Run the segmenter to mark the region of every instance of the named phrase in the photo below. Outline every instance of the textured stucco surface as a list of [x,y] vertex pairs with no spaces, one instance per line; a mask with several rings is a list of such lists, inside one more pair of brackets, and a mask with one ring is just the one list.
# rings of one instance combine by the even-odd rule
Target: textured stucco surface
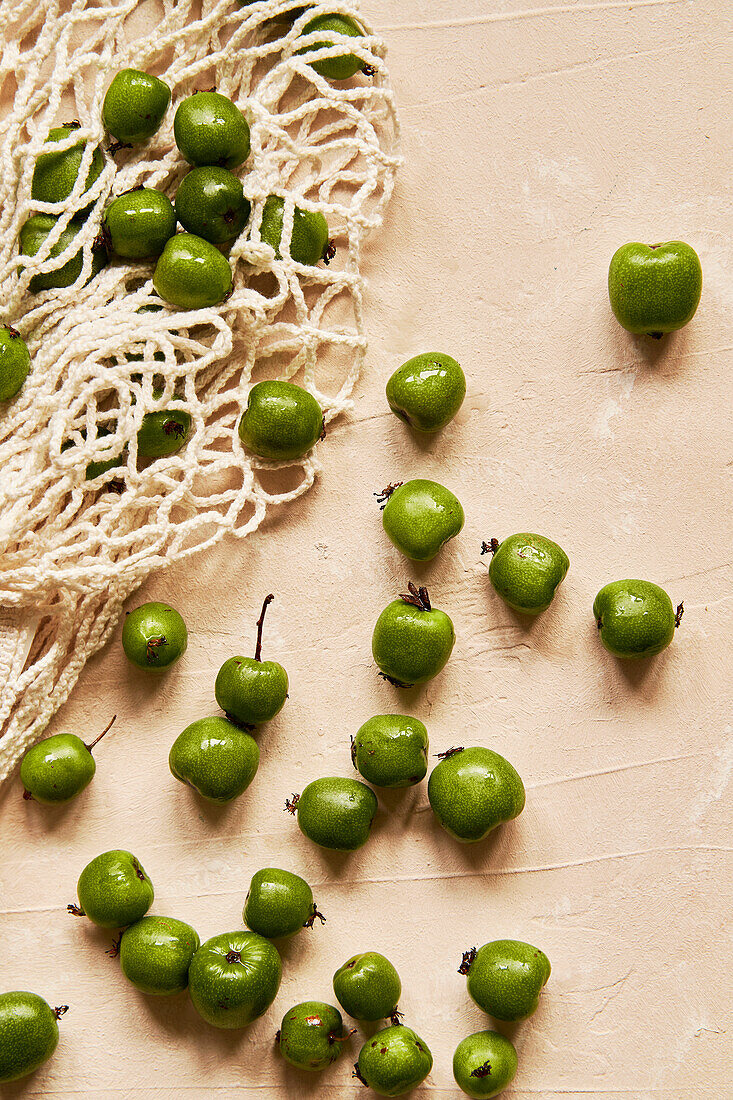
[[[282,1012],[298,999],[332,999],[331,974],[353,951],[376,948],[394,960],[403,978],[405,1018],[432,1047],[436,1067],[416,1098],[457,1098],[449,1063],[461,1036],[488,1025],[456,972],[462,948],[507,935],[539,944],[552,960],[553,974],[535,1017],[512,1029],[521,1069],[506,1099],[684,1100],[731,1097],[730,939],[732,726],[730,680],[731,562],[731,276],[730,11],[720,0],[525,6],[521,0],[444,0],[428,7],[417,0],[370,0],[366,14],[386,34],[404,131],[405,164],[386,225],[368,249],[370,356],[352,416],[335,425],[321,451],[325,472],[314,491],[243,544],[232,543],[154,579],[139,596],[176,602],[191,628],[188,653],[165,679],[149,680],[126,667],[117,637],[90,665],[52,728],[94,735],[116,711],[117,728],[99,748],[97,779],[75,805],[55,812],[21,800],[18,779],[0,797],[0,972],[4,988],[29,988],[70,1007],[55,1060],[25,1084],[6,1087],[7,1097],[352,1097],[349,1054],[326,1075],[304,1079],[275,1058],[271,1042]],[[284,865],[307,876],[329,921],[286,948],[281,993],[268,1015],[243,1033],[218,1032],[201,1024],[185,997],[159,1001],[135,992],[104,952],[110,937],[65,914],[80,869],[97,852],[116,846],[133,849],[156,883],[155,911],[188,920],[204,938],[237,926],[250,875],[263,864]],[[512,760],[528,786],[527,810],[486,844],[460,848],[436,827],[421,788],[384,797],[371,842],[349,858],[314,849],[282,810],[284,799],[319,774],[351,774],[348,737],[372,712],[411,711],[427,723],[434,753],[455,744],[487,744]],[[251,649],[259,603],[274,590],[265,651],[289,669],[292,698],[260,736],[263,763],[249,792],[228,808],[210,809],[170,777],[167,749],[186,723],[214,711],[213,678],[226,656]],[[608,259],[625,240],[687,239],[701,254],[705,280],[702,304],[690,327],[659,344],[627,336],[612,320],[605,287]],[[410,576],[430,585],[434,601],[453,616],[459,640],[446,671],[427,688],[401,694],[377,678],[370,656],[371,627],[379,611]],[[622,667],[599,647],[591,613],[592,596],[603,583],[627,575],[649,577],[686,602],[683,625],[670,650],[652,662]],[[389,480],[433,475],[458,493],[468,514],[464,533],[431,564],[412,568],[387,544],[372,493]],[[555,537],[571,555],[570,573],[550,611],[529,627],[493,597],[478,550],[481,538],[530,529]],[[470,391],[458,419],[436,440],[419,442],[387,411],[382,389],[390,371],[411,354],[446,349],[465,365]]]

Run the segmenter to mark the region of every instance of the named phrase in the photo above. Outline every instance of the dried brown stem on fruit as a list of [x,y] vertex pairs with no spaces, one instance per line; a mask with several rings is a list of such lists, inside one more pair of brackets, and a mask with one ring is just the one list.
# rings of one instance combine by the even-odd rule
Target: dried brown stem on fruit
[[63,1005],[54,1007],[53,1013],[57,1020],[66,1013],[69,1009],[69,1005]]
[[90,753],[94,747],[98,744],[111,728],[116,719],[117,715],[115,714],[102,732],[90,743],[85,745],[85,746]]
[[467,975],[477,955],[477,948],[473,946],[470,950],[463,952],[461,964],[458,969],[458,973]]
[[225,957],[225,961],[230,964],[241,962],[241,953],[235,950],[230,950]]
[[86,915],[83,909],[74,904],[68,904],[67,907],[67,912],[76,916],[84,916]]
[[379,676],[386,681],[396,687],[404,689],[408,689],[414,686],[413,684],[406,683],[395,678],[385,673],[380,671]]
[[297,806],[300,800],[300,793],[293,793],[290,799],[286,800],[285,805],[285,810],[290,813],[294,815],[296,812]]
[[368,77],[372,77],[375,75],[376,71],[375,67],[369,64],[365,64],[361,69],[362,74]]
[[390,483],[382,490],[373,494],[376,497],[381,509],[384,510],[386,503],[397,488],[401,487],[403,483],[402,481],[394,483]]
[[495,554],[499,547],[499,540],[493,537],[486,541],[482,541],[481,548],[481,554],[482,556],[488,553]]
[[149,638],[146,644],[146,659],[150,664],[155,662],[157,650],[167,644],[167,639],[164,635],[156,637]]
[[680,602],[676,609],[674,624],[676,629],[680,626],[681,620],[684,613],[684,603]]
[[408,584],[408,593],[400,593],[399,596],[405,602],[414,606],[423,611],[431,611],[431,603],[427,588],[424,586],[417,587],[411,580]]
[[329,1044],[338,1043],[346,1043],[356,1032],[356,1028],[350,1028],[344,1036],[336,1036],[333,1032],[329,1033],[328,1038]]
[[120,932],[117,938],[114,939],[110,948],[105,953],[111,958],[115,958],[119,956],[120,952],[122,936],[122,932]]
[[389,1017],[390,1023],[394,1026],[399,1026],[405,1015],[396,1009]]
[[337,251],[336,247],[333,241],[329,240],[322,257],[323,262],[328,266],[335,256]]
[[263,602],[260,617],[257,623],[257,638],[254,659],[259,662],[261,661],[262,636],[264,621],[267,608],[274,599],[274,594],[270,593],[265,598]]
[[485,1078],[489,1076],[491,1072],[491,1068],[490,1064],[487,1060],[484,1064],[471,1071],[470,1076],[478,1078]]
[[360,1072],[358,1062],[354,1064],[354,1069],[352,1073],[352,1078],[359,1080],[362,1084],[367,1085],[367,1082]]
[[316,904],[314,901],[311,914],[304,924],[304,927],[308,928],[312,928],[316,919],[320,919],[322,925],[326,923],[326,918],[317,908]]
[[463,746],[456,746],[458,747],[453,747],[441,753],[435,754],[436,758],[443,760],[447,759],[465,750]]

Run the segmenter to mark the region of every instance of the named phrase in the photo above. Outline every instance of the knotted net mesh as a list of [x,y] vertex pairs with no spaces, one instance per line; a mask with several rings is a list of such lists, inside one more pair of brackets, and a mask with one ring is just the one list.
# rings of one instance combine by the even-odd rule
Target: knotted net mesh
[[[0,411],[0,775],[4,779],[68,694],[87,658],[105,642],[121,614],[123,602],[153,570],[213,544],[229,532],[242,538],[256,529],[270,506],[294,500],[312,486],[319,462],[313,453],[282,474],[243,451],[236,429],[252,384],[263,378],[293,379],[311,391],[323,408],[326,426],[346,408],[365,355],[360,256],[366,234],[380,222],[395,181],[397,126],[381,40],[371,35],[325,44],[302,29],[317,13],[356,13],[340,3],[296,9],[291,0],[143,0],[2,0],[0,17],[0,322],[12,324],[28,343],[33,368],[20,394]],[[237,102],[250,122],[252,152],[239,174],[253,209],[249,223],[228,253],[234,276],[233,294],[217,307],[185,312],[161,303],[152,286],[153,263],[111,262],[90,282],[95,241],[108,200],[141,184],[173,195],[188,168],[172,140],[176,104],[194,91],[213,88]],[[101,105],[112,76],[126,66],[160,75],[172,89],[172,102],[160,131],[144,145],[111,153],[101,122]],[[87,141],[74,191],[59,205],[31,201],[31,175],[51,127],[74,120],[80,124],[65,144]],[[137,435],[144,414],[171,404],[191,415],[192,430],[184,448],[170,457],[147,460],[137,454]],[[295,207],[324,212],[337,252],[331,266],[300,266],[287,253]],[[334,83],[317,74],[308,61],[345,53],[343,42],[374,72]],[[56,226],[34,258],[19,257],[18,236],[24,221],[35,212],[58,215]],[[263,206],[270,193],[285,199],[281,259],[258,235]],[[58,269],[83,248],[83,267],[73,286],[33,294],[28,285],[35,274]],[[71,245],[55,258],[49,253],[68,223],[91,203],[91,210]],[[86,194],[83,188],[96,146],[104,148],[104,169]],[[111,459],[118,463],[91,478],[88,464]]]

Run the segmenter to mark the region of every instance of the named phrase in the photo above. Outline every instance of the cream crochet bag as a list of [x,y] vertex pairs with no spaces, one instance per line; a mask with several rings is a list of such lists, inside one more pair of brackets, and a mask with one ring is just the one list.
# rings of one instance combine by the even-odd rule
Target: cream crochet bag
[[[242,451],[236,429],[251,383],[263,377],[296,378],[323,406],[326,424],[346,408],[365,355],[360,255],[364,238],[381,220],[395,180],[397,127],[381,42],[370,34],[348,45],[375,73],[335,84],[318,75],[296,51],[309,41],[298,35],[316,13],[354,11],[338,3],[314,6],[291,21],[281,19],[293,0],[201,0],[2,0],[0,10],[0,230],[0,320],[17,328],[30,346],[33,370],[20,394],[0,410],[0,779],[4,779],[68,695],[88,657],[105,642],[121,614],[123,602],[153,570],[212,545],[230,532],[242,538],[257,528],[270,505],[293,501],[312,485],[319,468],[315,455],[305,457],[284,478]],[[174,145],[172,123],[176,103],[194,90],[213,86],[242,106],[251,124],[252,154],[240,176],[253,210],[250,225],[230,250],[235,291],[217,308],[137,312],[157,299],[151,285],[152,264],[111,263],[86,287],[101,215],[109,199],[141,183],[173,194],[187,167]],[[87,195],[80,196],[94,146],[109,147],[100,122],[102,100],[113,74],[126,66],[160,74],[172,87],[173,101],[160,132],[144,146],[105,155],[105,168]],[[273,192],[285,198],[283,240],[290,237],[294,205],[324,211],[338,252],[330,267],[304,268],[258,240],[264,199]],[[61,207],[30,202],[34,164],[50,127],[74,119],[81,124],[73,137],[88,139],[77,187]],[[138,460],[135,437],[144,413],[169,401],[175,389],[192,419],[192,436],[179,454],[151,461]],[[57,235],[22,270],[17,245],[20,228],[32,212],[61,213],[59,230],[92,199],[95,207],[66,255],[48,258]],[[73,287],[31,294],[27,288],[32,274],[60,267],[83,243],[83,271]],[[88,481],[87,464],[125,452],[124,465]],[[153,379],[165,381],[163,398],[153,397]],[[344,52],[338,43],[317,56]]]

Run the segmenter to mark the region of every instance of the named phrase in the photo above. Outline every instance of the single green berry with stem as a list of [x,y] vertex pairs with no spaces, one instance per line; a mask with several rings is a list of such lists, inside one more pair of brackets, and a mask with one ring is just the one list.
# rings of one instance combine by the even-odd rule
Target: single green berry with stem
[[503,1091],[512,1081],[516,1075],[518,1063],[516,1051],[511,1041],[493,1030],[486,1030],[469,1035],[458,1044],[453,1057],[453,1072],[456,1082],[465,1094],[475,1100],[488,1100]]
[[568,557],[558,544],[540,535],[528,533],[519,533],[500,541],[495,538],[482,542],[481,555],[491,553],[489,577],[496,592],[511,608],[522,613],[534,616],[547,609],[554,598],[556,590],[567,574],[570,562]]
[[27,345],[20,335],[11,325],[1,325],[0,330],[0,401],[6,401],[15,396],[21,389],[30,371],[31,361]]
[[[308,266],[314,266],[323,260],[328,264],[335,255],[335,248],[330,244],[328,224],[322,212],[305,210],[294,207],[293,221],[289,252],[291,257],[295,262]],[[275,252],[276,259],[282,259],[281,248],[284,217],[284,198],[271,194],[264,204],[260,226],[260,239],[271,246]]]
[[169,86],[157,77],[142,71],[128,68],[122,70],[115,75],[106,93],[102,108],[102,120],[106,130],[116,139],[117,146],[110,151],[115,152],[119,147],[136,144],[147,140],[155,134],[160,126],[170,103],[171,95]]
[[194,1007],[202,1018],[212,1026],[223,1029],[243,1028],[264,1014],[274,1000],[280,985],[282,970],[280,955],[272,942],[253,932],[235,931],[215,936],[204,942],[194,955],[189,970],[189,994]]
[[465,518],[461,503],[451,491],[437,482],[425,479],[414,479],[403,483],[389,485],[377,495],[382,504],[383,528],[395,547],[412,560],[421,561],[431,560],[443,546],[461,531]]
[[[333,13],[318,15],[304,26],[301,35],[308,35],[323,32],[326,37],[317,40],[312,44],[301,48],[297,53],[306,55],[315,51],[335,47],[333,39],[328,37],[329,32],[352,38],[363,38],[364,30],[354,19],[347,15]],[[349,52],[339,42],[339,52],[332,56],[310,61],[310,66],[318,73],[328,79],[345,81],[360,71],[365,75],[370,76],[374,75],[374,68],[356,55]]]
[[189,233],[179,233],[169,238],[157,262],[153,276],[153,285],[159,296],[172,305],[186,309],[198,309],[207,308],[221,303],[231,295],[233,284],[232,270],[228,261],[214,245],[200,237]]
[[366,781],[378,787],[402,788],[416,784],[423,779],[427,772],[428,734],[425,725],[416,718],[399,714],[373,715],[358,730],[351,743],[351,755],[354,766]]
[[670,644],[681,621],[684,611],[684,603],[679,603],[675,609],[669,596],[664,589],[649,581],[628,578],[608,584],[598,592],[593,605],[593,612],[602,643],[609,652],[618,658],[643,658],[658,654]]
[[548,957],[538,948],[519,940],[497,940],[464,952],[458,972],[467,975],[468,992],[476,1004],[495,1019],[510,1022],[526,1019],[537,1010],[540,994],[550,977],[551,969]]
[[407,592],[391,603],[382,611],[375,625],[372,641],[372,653],[381,675],[396,686],[403,688],[426,682],[438,674],[448,661],[455,642],[455,633],[452,622],[447,613],[432,607],[427,587],[418,587],[410,580]]
[[150,601],[128,613],[123,626],[122,643],[125,654],[131,662],[141,668],[149,670],[161,670],[169,667],[182,656],[186,649],[188,639],[186,626],[181,614],[169,605],[158,601]]
[[85,915],[95,924],[103,928],[116,929],[124,928],[141,919],[147,912],[153,902],[154,894],[153,885],[140,862],[131,852],[123,850],[112,850],[96,856],[82,871],[77,886],[78,905],[69,904],[67,910],[75,915]]
[[140,260],[157,258],[162,252],[168,240],[174,235],[176,227],[176,217],[171,201],[161,192],[153,188],[139,187],[122,194],[112,201],[105,213],[102,225],[103,238],[107,249],[123,259]]
[[92,753],[95,747],[109,731],[116,719],[114,715],[105,728],[91,743],[86,743],[75,734],[59,734],[51,736],[31,747],[21,761],[20,776],[24,789],[24,798],[48,805],[66,804],[75,798],[88,786],[95,774],[96,766]]
[[286,802],[285,809],[297,816],[300,831],[310,840],[322,847],[342,851],[353,851],[363,846],[368,839],[377,809],[377,800],[373,791],[364,784],[356,780],[337,777],[325,777],[309,783],[300,794],[295,794]]
[[118,946],[112,953],[118,953],[123,974],[137,989],[146,994],[156,996],[168,996],[184,991],[188,984],[188,974],[191,962],[200,945],[199,937],[193,928],[186,923],[169,917],[148,915],[143,917],[122,932]]
[[339,1058],[346,1043],[355,1030],[345,1030],[340,1012],[333,1006],[318,1001],[307,1001],[294,1006],[285,1013],[276,1037],[280,1052],[287,1062],[299,1069],[314,1071],[325,1069]]
[[505,758],[490,749],[482,747],[454,747],[439,755],[440,763],[432,770],[428,783],[428,795],[431,807],[441,825],[454,838],[466,844],[484,840],[494,828],[517,817],[523,810],[525,803],[525,789],[519,774]]
[[243,909],[243,923],[253,931],[269,939],[291,936],[305,928],[312,928],[318,918],[323,925],[326,919],[317,907],[309,884],[299,876],[283,869],[268,867],[256,872],[252,878]]
[[36,994],[24,991],[0,992],[0,1085],[19,1080],[34,1072],[50,1059],[56,1049],[59,1039],[58,1021],[68,1010],[68,1004],[53,1008],[42,998]]
[[421,433],[434,433],[446,426],[455,416],[462,404],[466,394],[466,379],[460,364],[450,356],[443,353],[430,352],[421,354],[407,361],[392,374],[386,385],[386,394],[389,405],[393,412],[410,427]]
[[611,306],[617,320],[629,332],[639,335],[645,334],[657,339],[686,325],[696,312],[702,294],[702,270],[698,255],[690,245],[680,241],[670,241],[653,245],[631,242],[618,249],[611,260],[608,277],[608,289]]
[[275,717],[283,707],[288,696],[289,681],[284,667],[275,661],[262,661],[262,640],[264,620],[267,608],[275,598],[271,592],[264,600],[257,624],[257,639],[253,658],[238,656],[230,658],[222,665],[216,677],[215,688],[216,701],[231,721],[246,727],[254,727]]
[[396,1024],[400,1017],[397,1009],[402,990],[399,974],[391,962],[383,955],[373,950],[352,956],[333,975],[333,988],[340,1005],[348,1015],[360,1021],[376,1021],[382,1019],[389,1019]]
[[247,406],[240,420],[238,431],[243,445],[251,453],[268,461],[292,461],[303,457],[325,434],[323,413],[314,396],[302,387],[290,382],[272,380],[256,383],[249,392]]
[[178,107],[174,119],[174,134],[176,143],[183,157],[193,166],[216,166],[230,170],[247,161],[250,150],[250,131],[248,123],[241,111],[230,99],[213,90],[196,92],[181,102]]
[[363,1044],[353,1075],[379,1095],[389,1097],[401,1096],[415,1088],[423,1082],[432,1069],[433,1059],[427,1044],[409,1027],[398,1023],[378,1031]]
[[237,238],[249,219],[251,208],[249,200],[244,197],[242,184],[239,179],[226,169],[215,166],[205,166],[192,169],[181,181],[175,197],[175,214],[185,230],[217,245],[225,244]]

